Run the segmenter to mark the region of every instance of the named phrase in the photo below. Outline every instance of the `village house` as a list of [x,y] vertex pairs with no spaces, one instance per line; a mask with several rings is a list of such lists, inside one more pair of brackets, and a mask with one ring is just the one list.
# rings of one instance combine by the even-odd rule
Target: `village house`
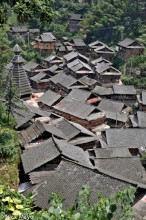
[[57,44],[56,42],[55,51],[57,55],[62,57],[63,56],[68,53],[73,52],[71,51],[75,51],[75,50],[72,45],[73,44],[69,45],[68,46],[65,42],[65,45],[61,43],[60,42],[58,46],[58,42]]
[[91,49],[97,49],[95,48],[100,47],[104,45],[105,45],[105,44],[97,40],[98,41],[91,42],[93,43],[88,44],[88,47]]
[[51,110],[52,106],[58,103],[61,99],[61,95],[58,95],[60,94],[54,92],[50,90],[47,90],[40,98],[39,96],[37,103],[38,101],[38,105],[41,106],[39,107],[45,110],[49,110],[47,109]]
[[47,69],[48,70],[48,74],[51,76],[53,76],[59,73],[59,72],[63,72],[64,71],[62,65],[58,65],[54,64],[54,65]]
[[[97,201],[97,192],[102,192],[103,196],[105,197],[115,193],[121,189],[122,189],[129,185],[130,184],[125,181],[121,180],[114,177],[112,177],[107,173],[105,174],[101,172],[98,172],[98,170],[93,169],[93,166],[85,165],[84,164],[80,162],[76,162],[69,160],[62,159],[61,163],[60,163],[55,171],[51,177],[52,178],[49,177],[40,185],[33,190],[33,195],[35,195],[35,204],[36,206],[44,209],[48,209],[49,208],[48,201],[48,194],[49,196],[53,192],[60,195],[61,198],[66,198],[63,204],[63,208],[66,210],[73,206],[74,202],[75,199],[77,194],[83,186],[83,185],[87,185],[92,189],[91,200],[90,198],[91,203],[93,203]],[[73,196],[68,196],[68,195],[72,195]]]
[[16,130],[20,130],[25,129],[31,125],[31,120],[35,117],[35,113],[31,112],[23,103],[19,103],[19,107],[23,107],[22,108],[18,108],[13,111],[13,115],[16,123],[15,128]]
[[101,85],[106,87],[110,87],[114,84],[118,84],[120,80],[120,78],[122,74],[121,72],[112,66],[111,66],[107,64],[101,63],[102,64],[97,64],[95,68],[96,76],[97,80]]
[[100,63],[105,64],[109,64],[107,65],[111,66],[114,64],[108,60],[103,58],[104,57],[101,57],[97,59],[91,61],[91,66],[94,66],[92,67],[99,65],[97,64],[102,64]]
[[105,121],[108,126],[110,126],[110,128],[125,128],[129,127],[129,122],[128,113],[118,112],[113,112],[107,111],[106,113],[105,111],[106,120],[107,121]]
[[66,78],[67,76],[68,75],[63,72],[59,72],[59,73],[51,77],[49,83],[49,89],[55,92],[59,91],[58,90],[58,83],[64,80],[65,76]]
[[70,41],[73,45],[73,48],[79,52],[79,53],[84,54],[86,53],[87,49],[87,47],[84,41],[82,40],[84,39],[79,38],[75,38]]
[[91,97],[92,96],[91,91],[84,89],[72,89],[72,91],[65,97],[68,99],[75,99],[84,103],[86,103]]
[[[23,151],[23,154],[21,154],[21,159],[25,174],[29,174],[39,168],[42,167],[42,171],[46,171],[45,166],[43,170],[43,165],[47,165],[47,168],[51,167],[50,168],[50,172],[53,164],[57,166],[61,161],[61,157],[64,157],[71,160],[76,161],[85,165],[92,166],[88,156],[87,152],[84,152],[82,149],[70,144],[65,141],[62,141],[55,138],[49,138],[48,140],[44,141],[41,145],[39,144],[34,147],[32,147],[29,149]],[[32,182],[32,184],[36,184],[36,182]]]
[[63,118],[58,116],[59,115],[53,115],[51,112],[49,117],[39,117],[34,120],[32,120],[29,126],[19,132],[20,141],[24,148],[28,149],[34,145],[39,143],[40,144],[44,142],[48,137],[49,139],[51,135],[53,135],[60,139],[63,139],[74,145],[75,145],[85,150],[88,149],[93,149],[96,145],[95,143],[97,139],[97,136],[90,131],[88,130],[84,127],[76,123],[70,122]]
[[145,49],[144,45],[141,44],[136,40],[128,38],[126,38],[126,39],[118,43],[117,46],[118,56],[122,59],[126,61],[130,58],[130,57],[135,56],[143,55],[144,53],[144,49]]
[[113,93],[111,97],[111,99],[124,102],[126,104],[130,106],[131,106],[136,103],[136,90],[133,85],[113,85],[112,90],[113,88]]
[[112,88],[108,88],[101,86],[96,85],[94,89],[92,91],[93,94],[97,96],[100,96],[102,98],[109,98],[110,99],[113,93],[113,92]]
[[63,139],[65,139],[65,135],[61,132],[61,130],[56,127],[52,125],[50,125],[46,123],[41,122],[40,120],[37,120],[34,122],[27,128],[26,129],[19,132],[19,139],[22,146],[26,149],[27,149],[32,146],[31,145],[31,144],[40,143],[40,144],[44,141],[48,139],[53,135],[58,138]]
[[94,41],[96,42],[91,43],[88,45],[89,47],[92,59],[97,59],[101,57],[112,62],[113,59],[115,54],[115,51],[107,46],[107,45],[99,41]]
[[130,115],[129,118],[130,116],[131,126],[132,127],[146,128],[146,112],[141,111],[137,111],[135,115]]
[[88,58],[85,56],[81,54],[76,51],[73,51],[69,53],[64,55],[63,57],[66,63],[69,63],[77,59],[78,59],[87,64],[89,63],[89,58]]
[[38,73],[32,77],[30,79],[31,84],[33,89],[36,90],[40,91],[44,91],[49,88],[49,84],[50,76],[44,72],[39,72],[41,73]]
[[97,80],[91,78],[86,76],[84,76],[80,78],[79,81],[84,84],[88,86],[87,87],[91,90],[94,89],[95,86],[99,84],[98,83]]
[[81,25],[81,23],[79,23],[83,20],[83,16],[80,14],[73,14],[68,20],[69,26],[69,30],[72,32],[76,32],[80,31]]
[[82,83],[78,80],[72,76],[71,75],[67,75],[65,78],[57,83],[56,88],[57,93],[58,93],[63,97],[64,97],[69,94],[72,89],[79,88],[87,88],[87,86]]
[[11,89],[13,88],[17,91],[17,95],[22,99],[25,100],[30,98],[32,94],[32,88],[31,88],[29,80],[24,68],[23,67],[23,61],[24,61],[20,54],[21,50],[21,49],[18,44],[16,44],[13,49],[14,54],[15,54],[11,61],[13,64],[13,65],[10,69],[8,74],[8,78],[6,84],[7,82],[7,89]]
[[67,64],[69,74],[73,75],[74,77],[78,79],[82,77],[83,76],[87,76],[94,79],[95,78],[95,74],[94,72],[89,65],[85,63],[78,59],[75,60]]
[[146,91],[142,90],[144,91],[140,92],[142,93],[137,95],[137,99],[139,106],[139,110],[142,111],[146,112]]
[[30,61],[23,66],[23,67],[27,73],[28,77],[30,78],[36,75],[36,73],[37,75],[36,70],[39,70],[41,73],[41,69],[43,71],[45,68],[41,65],[33,61]]
[[122,102],[115,101],[108,99],[101,99],[100,103],[98,104],[97,109],[103,112],[112,112],[119,113],[123,111],[126,107],[124,103]]
[[36,28],[30,28],[32,29],[28,29],[28,31],[30,39],[34,39],[38,37],[40,34],[40,29]]
[[144,146],[146,146],[146,140],[145,136],[146,132],[146,129],[142,128],[133,128],[119,129],[114,128],[112,129],[107,129],[103,135],[106,141],[107,146],[112,148],[123,147],[127,147],[132,150],[135,151],[137,151],[134,149],[140,148]]
[[111,172],[111,174],[116,175],[126,180],[130,183],[137,183],[137,186],[141,187],[141,183],[144,186],[146,182],[146,175],[144,167],[142,165],[139,157],[133,156],[132,155],[127,147],[121,147],[123,148],[117,147],[115,148],[110,148],[98,149],[98,147],[95,151],[96,157],[94,158],[95,166],[98,170],[102,170],[106,172]]
[[105,120],[105,115],[97,110],[94,106],[89,105],[74,99],[68,99],[66,98],[60,101],[57,105],[53,106],[53,111],[54,113],[62,116],[68,120],[73,122],[78,123],[88,129],[90,129],[98,125],[102,124]]
[[44,59],[44,65],[47,69],[48,68],[54,65],[59,65],[63,63],[63,59],[60,57],[56,55],[52,55],[48,56],[48,57]]
[[16,35],[20,35],[25,38],[28,37],[28,29],[25,27],[10,27],[10,29],[8,31],[8,35],[11,37],[16,37]]
[[54,52],[55,47],[56,39],[54,35],[50,32],[46,33],[41,34],[38,38],[37,37],[33,43],[32,41],[32,48],[39,50],[42,54],[47,55],[51,53],[53,50]]

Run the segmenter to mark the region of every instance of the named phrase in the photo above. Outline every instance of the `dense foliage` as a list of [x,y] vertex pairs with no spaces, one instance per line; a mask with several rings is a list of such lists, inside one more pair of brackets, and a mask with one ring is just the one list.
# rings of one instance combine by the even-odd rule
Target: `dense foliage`
[[13,128],[14,124],[15,123],[13,118],[11,114],[8,120],[8,115],[6,111],[6,109],[3,103],[1,101],[0,104],[0,163],[7,162],[11,162],[16,161],[17,158],[18,160],[19,150],[19,144],[18,142],[16,133]]
[[[61,37],[65,35],[72,36],[76,36],[80,35],[85,37],[89,43],[89,41],[97,39],[113,44],[126,37],[138,38],[141,42],[145,43],[146,36],[145,32],[146,28],[146,8],[144,0],[122,0],[124,1],[116,0],[86,0],[82,1],[74,0],[69,1],[67,0],[59,0],[61,1],[53,0],[19,0],[17,1],[3,0],[1,4],[0,11],[0,23],[5,24],[8,20],[9,16],[15,13],[18,21],[23,24],[27,22],[30,27],[38,27],[45,31],[53,31],[57,37]],[[67,20],[74,13],[82,14],[84,18],[81,32],[77,33],[71,33],[69,32]]]
[[24,219],[31,220],[29,219],[38,220],[46,220],[44,219],[53,220],[79,220],[83,219],[90,220],[108,220],[115,219],[132,220],[134,215],[133,216],[132,209],[131,205],[134,198],[135,190],[132,186],[124,189],[116,194],[105,199],[100,193],[98,197],[98,202],[91,205],[89,201],[90,201],[90,197],[91,193],[89,187],[85,186],[82,189],[78,194],[75,203],[73,207],[66,211],[62,209],[63,204],[63,200],[59,196],[54,193],[53,192],[49,200],[49,210],[43,210],[39,211],[35,210],[35,206],[34,206],[32,197],[27,198],[12,189],[2,185],[0,185],[0,208],[1,206],[0,219],[3,220],[13,220]]
[[37,15],[37,18],[38,16],[40,22],[48,22],[52,19],[53,15],[53,0],[20,0],[16,1],[8,0],[3,0],[2,2],[1,0],[0,13],[0,24],[2,25],[6,23],[9,16],[8,16],[11,11],[14,11],[16,14],[17,18],[20,23],[23,23],[27,21],[31,18]]

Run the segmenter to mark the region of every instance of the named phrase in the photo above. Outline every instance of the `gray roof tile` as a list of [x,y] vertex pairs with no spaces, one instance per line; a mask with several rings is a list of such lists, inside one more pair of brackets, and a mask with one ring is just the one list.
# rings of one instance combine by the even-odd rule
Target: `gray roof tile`
[[92,92],[82,89],[72,89],[72,90],[66,97],[69,99],[75,99],[82,102],[86,102],[89,97],[90,97],[91,93]]
[[66,98],[64,101],[64,98],[61,102],[54,106],[54,108],[58,110],[75,116],[79,118],[84,119],[88,117],[95,109],[96,108],[92,106],[78,101],[74,99],[71,100]]
[[145,147],[146,145],[146,137],[145,139],[146,133],[146,129],[135,129],[128,128],[126,129],[110,129],[106,130],[106,133],[107,143],[109,147],[123,147],[136,148]]
[[116,94],[131,95],[136,95],[136,91],[133,85],[113,85],[113,93]]
[[58,149],[54,143],[54,142],[51,137],[50,139],[49,139],[36,147],[31,148],[27,150],[25,150],[21,156],[21,158],[23,166],[25,173],[28,173],[41,166],[51,161],[56,158],[60,155],[60,153]]
[[105,175],[100,174],[87,167],[79,165],[76,164],[68,161],[62,161],[58,167],[52,175],[50,179],[49,179],[42,185],[40,185],[34,193],[36,194],[36,205],[42,208],[47,208],[49,207],[48,202],[48,196],[53,192],[57,193],[61,198],[65,199],[64,203],[63,204],[63,208],[67,209],[71,207],[74,203],[76,196],[79,191],[83,186],[84,185],[88,185],[92,189],[91,200],[93,202],[97,201],[97,192],[102,192],[104,196],[108,196],[127,186],[127,183],[109,177]]
[[50,90],[47,90],[40,98],[39,96],[38,102],[39,104],[39,102],[44,104],[48,106],[52,106],[54,104],[58,101],[59,101],[61,97],[62,96]]
[[139,157],[132,157],[130,156],[129,158],[127,157],[118,158],[114,157],[116,158],[95,159],[95,166],[100,169],[108,171],[114,173],[118,175],[119,174],[125,178],[132,180],[130,181],[135,181],[141,184],[146,184],[146,173],[144,168],[142,165]]
[[112,112],[120,112],[122,111],[124,107],[124,103],[122,102],[113,101],[109,99],[102,99],[97,107],[97,109],[101,110],[99,111]]

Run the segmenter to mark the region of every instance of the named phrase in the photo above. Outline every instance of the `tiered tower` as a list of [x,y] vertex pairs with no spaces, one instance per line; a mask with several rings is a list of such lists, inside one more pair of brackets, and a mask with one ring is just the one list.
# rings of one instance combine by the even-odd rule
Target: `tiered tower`
[[10,70],[9,77],[9,78],[11,82],[10,84],[14,87],[12,88],[16,88],[17,91],[18,89],[18,94],[21,99],[29,99],[32,93],[32,91],[29,80],[27,74],[23,68],[23,64],[24,60],[20,54],[21,50],[22,51],[19,45],[17,44],[16,44],[13,49],[14,54],[15,54],[11,61],[13,64],[13,65]]

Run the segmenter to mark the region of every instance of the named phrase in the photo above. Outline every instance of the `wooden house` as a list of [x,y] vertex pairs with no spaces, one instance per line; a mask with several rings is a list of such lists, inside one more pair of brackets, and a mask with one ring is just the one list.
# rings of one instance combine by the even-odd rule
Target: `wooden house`
[[146,112],[141,111],[137,111],[135,115],[131,115],[129,116],[130,118],[131,123],[131,127],[135,127],[133,128],[137,127],[142,128],[146,128]]
[[70,41],[73,45],[73,48],[79,52],[83,54],[85,54],[87,50],[87,47],[84,41],[80,38],[75,38]]
[[97,96],[100,96],[102,98],[106,98],[110,99],[113,93],[113,92],[112,88],[108,88],[96,85],[94,89],[92,91],[93,94]]
[[61,43],[56,43],[55,50],[55,51],[57,55],[62,57],[63,56],[66,54],[71,52],[75,50],[73,47],[73,44],[69,44],[68,46],[68,42],[64,42],[63,44]]
[[131,57],[134,56],[142,55],[144,52],[145,47],[137,41],[133,39],[126,38],[126,39],[122,41],[117,44],[118,56],[122,59],[126,61]]
[[95,68],[96,76],[97,81],[103,86],[107,87],[111,87],[114,84],[119,83],[120,78],[122,74],[121,72],[112,66],[104,63],[100,63],[102,64],[98,64]]
[[119,113],[123,111],[126,106],[125,105],[123,102],[114,101],[110,99],[101,99],[101,100],[98,106],[97,105],[97,109],[103,112],[112,112]]
[[65,97],[68,99],[75,99],[81,102],[86,103],[87,103],[87,102],[92,96],[91,91],[90,91],[86,89],[79,89],[73,88],[75,89],[72,89],[70,93]]
[[33,61],[30,61],[23,66],[23,67],[27,73],[28,77],[30,78],[36,75],[38,72],[36,74],[36,70],[38,70],[40,73],[42,69],[42,72],[45,68],[41,65]]
[[72,75],[76,78],[78,79],[82,77],[83,76],[87,76],[94,79],[95,78],[95,74],[94,72],[88,64],[81,61],[82,60],[76,59],[75,60],[67,64],[68,69],[68,73]]
[[66,96],[66,98],[61,100],[57,105],[53,106],[54,110],[53,111],[54,113],[59,115],[62,116],[68,120],[79,124],[83,126],[88,129],[90,129],[98,125],[102,124],[105,120],[105,115],[97,110],[95,107],[85,103],[79,101],[75,99],[68,99]]
[[61,99],[61,95],[50,90],[47,90],[40,98],[39,96],[38,103],[38,104],[42,109],[47,110],[51,110],[52,106],[58,103]]
[[81,26],[80,22],[83,20],[83,16],[80,14],[73,14],[68,20],[69,26],[69,30],[72,32],[76,32],[80,31]]
[[137,99],[139,106],[139,110],[142,111],[146,112],[146,91],[143,90],[141,93],[142,94],[137,95]]
[[70,75],[65,76],[67,77],[63,77],[63,79],[58,82],[56,86],[56,92],[60,94],[63,97],[67,96],[70,92],[72,89],[79,88],[77,89],[82,88],[86,88],[88,87],[74,77]]
[[88,45],[91,52],[91,55],[92,59],[97,59],[101,57],[107,60],[112,62],[113,58],[114,58],[114,54],[115,54],[114,50],[110,48],[105,44],[99,41],[96,41]]
[[28,29],[26,27],[22,27],[16,26],[18,27],[10,27],[10,29],[8,31],[8,35],[11,37],[16,37],[16,35],[20,35],[24,38],[28,37]]
[[49,89],[55,92],[59,91],[58,90],[58,85],[57,84],[62,81],[63,81],[66,76],[67,78],[67,75],[63,72],[59,72],[59,73],[51,77],[49,83]]
[[32,29],[28,29],[28,31],[30,39],[34,39],[38,37],[39,37],[40,33],[40,29],[36,28],[30,28]]
[[91,78],[86,76],[84,76],[79,79],[80,81],[81,82],[87,86],[90,90],[94,89],[95,86],[99,84],[98,83],[97,80]]
[[48,164],[48,168],[50,164],[50,169],[52,164],[56,164],[57,166],[61,160],[61,156],[63,156],[70,159],[70,160],[77,161],[81,163],[91,165],[89,158],[85,152],[80,148],[70,144],[65,141],[62,141],[56,138],[49,138],[48,140],[44,141],[41,145],[39,144],[34,147],[30,147],[29,149],[23,151],[22,155],[21,153],[21,158],[25,174],[27,174],[33,171],[38,168],[42,167],[44,165]]
[[55,48],[56,39],[54,35],[50,32],[46,33],[41,34],[38,38],[37,37],[33,43],[32,41],[32,48],[39,50],[42,54],[46,54],[46,55],[51,53]]
[[107,60],[102,57],[99,58],[91,61],[91,66],[93,66],[93,67],[98,65],[99,64],[107,64],[111,66],[114,64],[108,60]]
[[109,129],[105,131],[105,136],[104,136],[107,143],[107,146],[110,148],[124,147],[128,147],[129,149],[133,149],[140,148],[144,146],[146,146],[146,140],[145,136],[146,132],[146,129],[142,128],[135,128],[117,129],[113,128],[115,129]]
[[72,52],[65,54],[63,57],[66,63],[69,63],[77,59],[78,59],[87,64],[89,63],[89,58],[88,58],[85,56],[81,54],[76,51],[72,51]]
[[[124,181],[124,179],[128,181],[128,182],[132,184],[137,183],[137,186],[141,187],[141,183],[144,188],[145,188],[146,178],[145,170],[141,163],[140,158],[141,157],[132,156],[132,154],[130,153],[128,148],[123,146],[122,148],[118,147],[115,149],[108,148],[102,149],[97,149],[95,150],[96,154],[96,156],[94,160],[95,164],[95,167],[100,170],[100,169],[105,171],[107,172],[111,172],[111,174],[114,178],[115,175],[117,178],[118,174]],[[123,130],[127,130],[125,129],[120,129]]]
[[53,76],[59,73],[59,72],[63,72],[63,68],[62,65],[57,65],[55,64],[49,68],[48,69],[48,74],[51,76]]
[[44,59],[44,65],[47,69],[48,68],[54,65],[59,65],[63,63],[63,59],[60,57],[56,55],[52,55],[48,56],[48,57]]
[[[91,188],[93,193],[91,195],[91,204],[95,203],[97,201],[97,197],[95,196],[97,192],[101,192],[103,193],[105,197],[107,197],[112,194],[113,194],[129,185],[130,184],[125,181],[121,180],[111,176],[107,174],[103,174],[101,171],[99,172],[92,167],[94,166],[84,165],[83,163],[79,162],[74,162],[69,159],[70,160],[65,160],[63,159],[51,177],[38,186],[34,192],[34,195],[36,195],[35,205],[39,207],[44,209],[48,209],[48,196],[53,192],[60,195],[62,199],[63,198],[66,198],[64,202],[64,209],[67,210],[74,205],[74,197],[75,199],[78,192],[79,192],[83,185],[87,185]],[[72,195],[73,196],[68,196],[68,195]]]
[[112,90],[113,88],[113,93],[111,97],[111,99],[124,102],[126,104],[130,106],[131,106],[136,103],[136,90],[133,85],[113,85]]
[[128,117],[128,113],[119,112],[121,113],[114,112],[111,112],[109,111],[105,113],[106,117],[106,122],[108,126],[109,124],[110,128],[126,128],[130,125],[128,125],[129,120]]
[[41,91],[43,91],[49,88],[49,82],[50,78],[49,75],[44,72],[39,72],[41,73],[38,73],[32,77],[30,79],[31,84],[33,89]]

